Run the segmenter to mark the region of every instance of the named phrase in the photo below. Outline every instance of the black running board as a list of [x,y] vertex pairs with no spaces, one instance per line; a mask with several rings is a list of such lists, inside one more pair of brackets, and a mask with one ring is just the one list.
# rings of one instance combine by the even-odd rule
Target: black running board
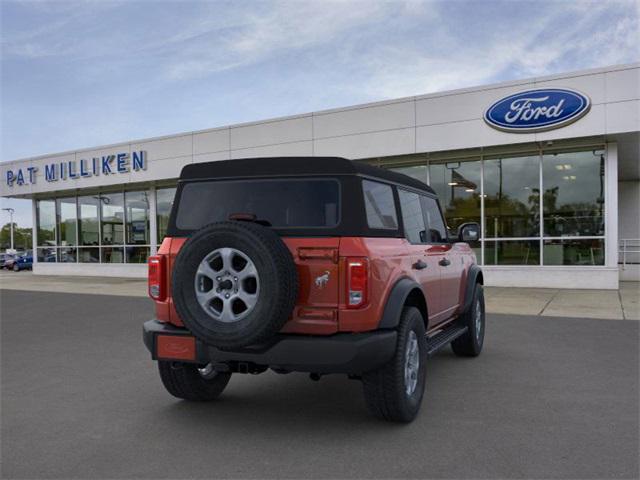
[[427,355],[431,356],[438,352],[442,348],[450,343],[454,340],[467,332],[468,328],[467,326],[457,326],[453,325],[432,336],[427,338]]

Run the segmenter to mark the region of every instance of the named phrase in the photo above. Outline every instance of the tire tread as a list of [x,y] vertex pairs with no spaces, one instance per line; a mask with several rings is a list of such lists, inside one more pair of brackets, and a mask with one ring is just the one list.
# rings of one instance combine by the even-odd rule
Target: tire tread
[[219,396],[223,391],[228,383],[231,375],[230,373],[218,373],[213,379],[207,380],[200,376],[195,365],[187,364],[174,364],[174,362],[162,361],[158,361],[158,366],[161,380],[166,390],[172,395],[178,398],[193,401],[208,401],[213,400]]
[[[389,363],[377,370],[364,374],[362,378],[365,401],[368,409],[375,416],[389,421],[406,422],[413,420],[419,409],[420,401],[416,408],[408,408],[404,390],[404,350],[409,333],[411,329],[409,324],[415,322],[418,335],[422,335],[422,347],[426,353],[426,340],[422,315],[416,307],[405,307],[402,312],[398,330],[396,353]],[[423,369],[426,355],[421,355],[420,361]]]

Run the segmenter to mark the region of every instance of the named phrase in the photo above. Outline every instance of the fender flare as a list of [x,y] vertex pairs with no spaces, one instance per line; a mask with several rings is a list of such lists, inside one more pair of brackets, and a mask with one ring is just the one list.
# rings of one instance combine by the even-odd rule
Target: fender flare
[[[420,284],[409,278],[404,277],[398,280],[391,290],[386,302],[384,309],[378,328],[383,329],[391,329],[396,328],[399,322],[401,313],[407,299],[411,292],[418,288],[424,299],[425,306],[426,308],[426,300]],[[425,318],[425,329],[429,318]]]
[[463,308],[461,313],[466,313],[469,309],[471,305],[473,298],[476,283],[484,284],[483,275],[481,268],[478,265],[474,264],[469,269],[467,277],[465,291]]

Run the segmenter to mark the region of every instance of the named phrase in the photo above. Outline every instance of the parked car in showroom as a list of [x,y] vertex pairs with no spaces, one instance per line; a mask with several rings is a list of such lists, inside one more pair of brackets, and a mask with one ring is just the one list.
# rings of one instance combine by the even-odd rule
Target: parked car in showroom
[[454,238],[449,235],[436,194],[429,186],[408,176],[336,157],[262,158],[191,164],[182,169],[167,232],[158,254],[149,258],[149,294],[155,302],[156,317],[143,325],[144,342],[158,364],[161,379],[168,392],[181,399],[200,401],[218,398],[234,373],[257,374],[270,369],[276,373],[307,372],[315,381],[325,374],[340,373],[362,382],[366,403],[372,414],[390,421],[408,422],[416,417],[422,402],[428,358],[449,343],[457,356],[475,357],[481,353],[485,332],[483,275],[467,242],[479,239],[479,227],[476,223],[463,224]]

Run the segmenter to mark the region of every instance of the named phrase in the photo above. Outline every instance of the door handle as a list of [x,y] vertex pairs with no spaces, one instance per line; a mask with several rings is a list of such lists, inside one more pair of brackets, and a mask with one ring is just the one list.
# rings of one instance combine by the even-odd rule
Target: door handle
[[439,261],[439,265],[443,266],[447,266],[451,264],[451,263],[447,258],[443,258]]
[[420,270],[427,268],[428,264],[421,260],[419,260],[413,264],[412,267],[413,269]]

